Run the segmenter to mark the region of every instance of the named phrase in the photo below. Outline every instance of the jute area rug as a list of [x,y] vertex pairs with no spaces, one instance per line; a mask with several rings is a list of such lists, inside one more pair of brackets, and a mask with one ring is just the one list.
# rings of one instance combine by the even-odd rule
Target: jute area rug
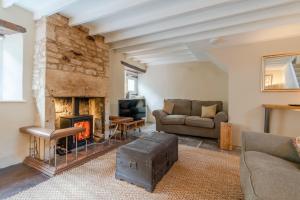
[[116,151],[110,152],[81,166],[54,177],[38,185],[11,197],[11,199],[82,199],[116,199],[127,200],[160,199],[177,200],[185,199],[210,200],[229,200],[242,199],[239,177],[239,157],[235,155],[231,155],[224,153],[180,145],[179,148],[179,159],[170,170],[157,185],[153,193],[146,192],[145,190],[136,186],[115,179],[115,161]]

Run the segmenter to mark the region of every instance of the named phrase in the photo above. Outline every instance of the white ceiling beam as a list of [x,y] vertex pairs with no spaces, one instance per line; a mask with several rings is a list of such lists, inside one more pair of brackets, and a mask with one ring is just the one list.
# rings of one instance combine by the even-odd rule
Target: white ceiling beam
[[150,54],[146,55],[140,55],[134,56],[131,58],[138,59],[144,59],[153,58],[162,57],[175,55],[175,56],[179,55],[177,56],[184,55],[192,55],[192,52],[189,50],[186,50],[182,51],[177,51],[165,53]]
[[243,1],[212,8],[213,9],[206,9],[199,12],[193,12],[183,15],[163,20],[156,22],[118,31],[107,34],[104,40],[109,43],[127,39],[164,31],[177,28],[184,27],[188,25],[192,25],[218,19],[223,19],[224,17],[233,16],[262,9],[283,5],[288,3],[295,2],[295,0],[263,0],[265,1],[257,0],[253,0],[249,1]]
[[291,4],[280,7],[278,7],[271,9],[261,10],[236,16],[229,17],[195,25],[189,26],[183,27],[185,28],[174,29],[167,31],[148,35],[122,41],[112,43],[113,48],[120,48],[128,46],[138,45],[139,44],[152,42],[188,35],[209,31],[228,27],[245,24],[253,22],[258,23],[267,19],[274,19],[285,16],[289,16],[295,14],[300,14],[300,2]]
[[151,55],[156,55],[160,53],[169,53],[178,51],[182,51],[189,50],[189,48],[185,45],[176,45],[174,46],[167,47],[163,48],[159,48],[154,50],[136,51],[138,52],[129,53],[131,52],[126,53],[126,57],[128,58],[132,58],[136,56]]
[[199,61],[195,58],[187,58],[185,59],[171,59],[167,60],[167,59],[163,61],[159,61],[144,63],[147,64],[149,66],[161,65],[170,64],[181,63],[192,62]]
[[58,0],[56,1],[49,1],[49,3],[45,4],[42,9],[38,10],[39,11],[34,12],[34,19],[39,19],[44,16],[48,16],[59,12],[66,8],[68,6],[69,6],[74,3],[80,0]]
[[102,4],[102,6],[100,5],[85,11],[83,11],[77,15],[70,19],[69,25],[73,26],[78,25],[92,21],[115,14],[116,13],[121,12],[127,9],[135,7],[150,1],[152,0],[132,0],[128,1],[122,0],[109,0],[105,2],[101,1],[98,2]]
[[2,6],[3,8],[7,8],[12,6],[20,0],[2,0]]
[[196,57],[191,54],[189,55],[182,55],[178,56],[177,54],[177,56],[173,55],[162,57],[152,58],[142,59],[138,59],[141,60],[143,62],[149,63],[154,62],[162,61],[166,60],[179,59],[195,59]]
[[178,0],[164,0],[162,1],[156,1],[151,4],[147,4],[147,6],[143,8],[135,10],[134,12],[119,13],[106,19],[96,21],[94,25],[97,27],[93,30],[91,30],[91,34],[102,34],[123,29],[133,27],[144,24],[176,16],[186,13],[206,8],[217,6],[226,3],[239,1],[237,0],[190,0],[186,1]]
[[[160,48],[178,44],[186,43],[196,41],[207,40],[215,38],[227,36],[236,34],[248,32],[275,27],[276,26],[280,26],[290,24],[295,24],[293,23],[299,24],[300,15],[290,15],[292,16],[282,17],[277,19],[267,20],[256,22],[235,26],[205,32],[197,34],[188,35],[180,37],[153,42],[119,48],[118,47],[117,51],[122,53],[138,51],[155,49],[156,48]],[[113,50],[116,47],[112,46]]]

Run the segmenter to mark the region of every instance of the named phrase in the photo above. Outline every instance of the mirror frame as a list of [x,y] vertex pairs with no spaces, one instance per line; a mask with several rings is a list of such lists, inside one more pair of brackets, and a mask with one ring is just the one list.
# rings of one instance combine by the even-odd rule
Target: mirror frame
[[281,53],[268,55],[262,56],[261,63],[261,91],[264,92],[300,92],[300,88],[290,89],[266,89],[265,86],[265,81],[264,79],[265,75],[264,60],[267,58],[282,57],[287,56],[291,56],[300,55],[300,52],[293,52],[289,53]]

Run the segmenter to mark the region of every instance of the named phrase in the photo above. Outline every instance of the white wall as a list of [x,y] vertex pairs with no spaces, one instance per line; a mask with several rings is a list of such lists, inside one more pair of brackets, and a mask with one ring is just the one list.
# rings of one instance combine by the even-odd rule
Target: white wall
[[[264,123],[264,110],[261,104],[279,104],[300,103],[300,92],[261,92],[261,56],[279,53],[296,52],[300,52],[300,37],[296,38],[293,38],[238,46],[212,50],[211,53],[222,63],[227,66],[229,74],[229,119],[231,123],[233,123],[234,144],[239,145],[240,143],[240,132],[244,130],[258,131],[262,132]],[[293,136],[300,136],[300,112],[290,111],[281,111],[275,110],[271,116],[271,132],[282,135]]]
[[153,110],[163,108],[163,100],[166,98],[176,98],[202,100],[220,100],[224,102],[226,110],[227,105],[228,83],[228,78],[226,73],[210,62],[190,62],[188,63],[153,66],[149,66],[146,73],[139,76],[139,90],[140,94],[145,96],[147,104],[148,118],[149,122],[154,120],[151,114]]
[[20,103],[12,102],[0,102],[0,125],[1,129],[0,134],[0,168],[2,168],[17,163],[22,162],[25,157],[28,153],[28,146],[29,146],[27,137],[18,132],[19,127],[26,126],[34,124],[34,105],[32,101],[31,83],[32,75],[33,58],[34,44],[34,23],[33,18],[31,13],[24,10],[18,7],[13,6],[7,9],[0,8],[0,18],[17,24],[24,27],[28,30],[24,35],[24,50],[23,59],[24,63],[23,68],[23,88],[24,98],[27,102],[18,102]]
[[109,61],[110,59],[110,81],[109,86],[110,110],[110,114],[113,115],[118,115],[118,100],[124,98],[125,96],[125,74],[124,67],[121,63],[121,61],[124,61],[135,66],[139,67],[146,70],[146,66],[137,62],[135,62],[131,60],[126,59],[125,55],[117,52],[111,51]]

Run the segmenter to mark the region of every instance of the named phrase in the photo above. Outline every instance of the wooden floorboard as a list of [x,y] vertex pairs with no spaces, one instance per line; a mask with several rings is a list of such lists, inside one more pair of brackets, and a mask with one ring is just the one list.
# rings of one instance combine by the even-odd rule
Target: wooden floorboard
[[14,165],[0,170],[0,199],[4,199],[36,185],[44,181],[49,179],[49,177],[34,169],[29,167],[22,163],[20,164]]

